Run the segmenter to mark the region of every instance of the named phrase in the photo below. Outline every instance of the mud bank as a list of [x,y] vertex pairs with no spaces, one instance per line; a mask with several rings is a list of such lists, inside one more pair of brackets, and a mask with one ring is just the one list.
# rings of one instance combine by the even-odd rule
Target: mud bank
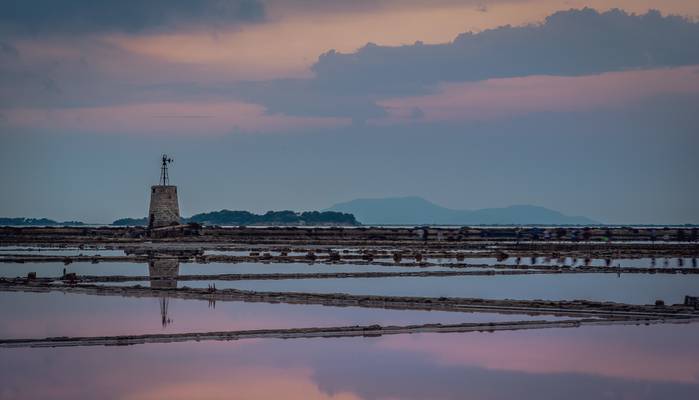
[[81,337],[55,337],[40,339],[0,339],[0,348],[13,348],[30,347],[34,348],[49,347],[105,346],[120,346],[153,343],[166,343],[196,341],[225,341],[251,339],[291,339],[365,337],[376,337],[388,335],[423,333],[458,333],[508,331],[555,328],[573,328],[594,325],[647,325],[661,323],[689,323],[699,321],[699,319],[684,320],[670,319],[638,318],[634,319],[585,319],[562,321],[527,321],[484,323],[444,324],[432,324],[397,326],[384,326],[376,325],[311,328],[272,329],[195,333],[155,334],[119,336]]
[[157,233],[141,227],[0,227],[0,242],[11,243],[50,243],[55,242],[78,243],[101,243],[106,242],[131,243],[148,240],[168,241],[172,240],[194,242],[199,241],[259,244],[294,243],[315,245],[326,244],[348,244],[361,245],[365,244],[420,243],[448,247],[456,244],[514,242],[533,242],[529,246],[541,241],[605,242],[626,242],[630,241],[645,242],[696,242],[699,238],[699,230],[695,228],[557,227],[451,227],[442,228],[426,227],[402,228],[359,227],[355,228],[329,227],[318,228],[308,227],[276,227],[262,228],[183,225],[167,228],[158,228]]
[[699,310],[694,306],[680,304],[668,305],[639,305],[609,302],[599,302],[583,300],[564,301],[492,299],[445,297],[424,297],[357,295],[337,293],[271,292],[249,291],[233,289],[159,288],[136,286],[117,286],[86,284],[70,285],[11,279],[0,279],[0,291],[39,292],[59,291],[58,292],[113,296],[194,299],[210,301],[233,301],[300,304],[396,309],[434,310],[464,312],[492,312],[515,313],[531,315],[540,314],[563,315],[569,316],[582,315],[601,317],[638,317],[691,318],[699,316]]
[[[174,257],[169,254],[155,254],[149,257],[141,256],[77,256],[9,254],[0,257],[0,269],[2,263],[61,263],[68,265],[75,263],[89,263],[93,264],[115,262],[146,263],[155,260],[165,260],[174,259],[184,263],[197,263],[201,264],[216,263],[236,264],[241,263],[282,264],[298,263],[311,265],[320,264],[329,265],[347,265],[393,267],[398,269],[439,267],[458,270],[469,269],[486,269],[494,271],[428,272],[367,272],[362,275],[349,275],[349,273],[305,274],[311,279],[316,275],[320,278],[421,276],[438,276],[485,275],[545,273],[559,274],[564,273],[667,274],[699,274],[699,268],[681,267],[661,267],[649,265],[645,267],[568,265],[546,264],[491,264],[460,262],[443,263],[430,261],[406,262],[401,259],[390,261],[369,261],[327,256],[273,256],[266,257],[252,256],[229,256],[223,255],[188,257]],[[291,274],[285,274],[286,278],[279,279],[294,279]],[[265,279],[278,279],[270,277]]]
[[[276,273],[208,274],[165,276],[93,275],[73,275],[58,278],[32,278],[28,280],[24,278],[18,278],[17,282],[28,282],[49,284],[53,282],[60,281],[66,284],[72,284],[120,282],[193,281],[214,281],[277,280],[336,279],[411,277],[445,277],[468,276],[497,276],[559,274],[620,273],[644,273],[655,274],[655,271],[642,271],[636,270],[630,272],[619,269],[607,269],[603,271],[597,271],[590,269],[575,269],[541,270],[533,269],[529,270],[501,270],[479,271],[425,271],[403,272],[348,272],[326,273]],[[676,274],[674,273],[696,274],[696,271],[680,271],[676,272],[662,271],[659,273]]]

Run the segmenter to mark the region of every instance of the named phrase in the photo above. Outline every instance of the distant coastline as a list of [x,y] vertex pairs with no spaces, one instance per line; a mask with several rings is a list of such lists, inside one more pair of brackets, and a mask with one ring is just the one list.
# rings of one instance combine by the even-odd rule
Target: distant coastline
[[[311,211],[297,213],[297,212],[287,210],[283,211],[269,211],[264,214],[256,214],[246,211],[225,210],[196,214],[191,217],[182,219],[182,223],[198,223],[204,225],[221,225],[256,226],[260,225],[271,226],[299,226],[308,225],[319,226],[356,226],[360,225],[353,215],[349,213],[327,211],[323,212]],[[144,226],[148,224],[148,220],[145,218],[124,218],[114,221],[111,225],[118,226]]]
[[[263,214],[256,214],[248,211],[223,209],[218,211],[207,212],[181,218],[181,224],[192,223],[213,226],[297,226],[388,227],[442,226],[447,227],[463,226],[484,227],[655,227],[697,227],[699,224],[690,223],[680,224],[666,224],[604,223],[582,216],[570,216],[544,207],[529,205],[516,205],[507,207],[471,210],[458,210],[445,208],[422,198],[410,197],[367,199],[359,199],[337,204],[321,211],[311,211],[297,212],[288,210],[278,211],[269,211]],[[80,221],[67,221],[61,222],[47,218],[9,217],[5,218],[0,217],[0,226],[148,226],[147,217],[135,218],[121,218],[109,223],[92,223]]]
[[[399,228],[425,226],[436,227],[462,227],[467,226],[480,228],[536,227],[544,228],[549,227],[596,227],[619,228],[623,227],[634,228],[688,228],[699,227],[699,224],[605,224],[601,223],[591,224],[363,224],[358,222],[352,225],[346,225],[334,223],[321,223],[313,224],[302,222],[304,223],[252,223],[246,224],[230,223],[214,224],[222,226],[246,226],[255,227],[278,226],[327,226],[350,227],[394,227]],[[20,218],[0,218],[0,227],[49,227],[53,226],[58,227],[70,226],[75,227],[104,227],[113,226],[117,227],[140,226],[147,226],[147,218],[121,218],[111,223],[89,223],[78,221],[68,221],[60,222],[45,218]],[[184,218],[183,223],[194,222]]]
[[0,217],[0,226],[82,226],[87,224],[80,221],[65,221],[61,222],[46,218],[36,218],[14,217]]
[[[196,214],[188,218],[182,218],[181,223],[197,223],[202,225],[263,227],[264,226],[327,226],[350,227],[414,227],[418,226],[445,227],[469,226],[478,227],[635,227],[661,228],[666,227],[699,227],[696,223],[670,224],[605,223],[579,216],[571,217],[547,208],[525,205],[476,210],[456,210],[444,208],[419,197],[403,197],[405,198],[358,199],[344,203],[340,203],[322,211],[295,212],[290,210],[278,211],[269,211],[263,214],[257,214],[247,211],[222,209],[222,210]],[[120,227],[137,226],[145,226],[149,223],[147,217],[135,218],[121,218],[109,223],[95,223],[80,221],[58,221],[47,218],[9,217],[0,217],[0,226],[86,226],[116,226]]]

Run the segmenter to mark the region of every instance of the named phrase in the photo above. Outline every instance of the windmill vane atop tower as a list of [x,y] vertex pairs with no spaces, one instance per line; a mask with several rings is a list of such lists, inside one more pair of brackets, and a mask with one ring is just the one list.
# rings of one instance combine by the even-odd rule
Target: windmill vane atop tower
[[149,229],[177,225],[181,224],[176,186],[170,184],[168,168],[173,159],[166,154],[162,154],[161,161],[161,169],[160,180],[158,184],[151,186],[151,196],[149,210],[148,225]]
[[173,162],[173,159],[169,158],[167,154],[163,154],[162,157],[161,173],[160,180],[159,184],[163,186],[167,186],[169,185],[168,164]]

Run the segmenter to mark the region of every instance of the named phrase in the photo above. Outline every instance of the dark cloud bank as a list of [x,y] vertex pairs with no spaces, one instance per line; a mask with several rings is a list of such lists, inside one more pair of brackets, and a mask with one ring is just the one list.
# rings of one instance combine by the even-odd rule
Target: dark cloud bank
[[430,45],[419,43],[396,47],[368,44],[354,53],[344,54],[333,50],[322,55],[312,67],[315,77],[309,80],[282,80],[244,85],[240,88],[248,100],[264,104],[272,112],[299,115],[345,116],[361,119],[382,116],[384,111],[374,103],[376,99],[430,93],[438,82],[461,82],[535,75],[577,76],[632,69],[644,69],[699,64],[699,24],[679,16],[663,16],[655,10],[642,15],[628,14],[620,9],[602,13],[587,9],[563,11],[551,15],[541,24],[518,27],[506,26],[477,33],[463,33],[450,43]]
[[558,12],[546,18],[544,24],[519,27],[506,26],[477,33],[463,33],[449,44],[427,45],[418,43],[409,46],[385,47],[369,44],[353,54],[343,54],[333,51],[323,54],[313,68],[318,86],[332,85],[338,87],[338,81],[352,81],[341,89],[347,91],[358,90],[385,93],[401,92],[405,90],[404,82],[413,82],[425,85],[443,81],[469,81],[543,74],[569,76],[586,75],[632,68],[646,68],[683,65],[699,63],[699,24],[676,16],[663,17],[656,10],[637,17],[616,9],[603,14],[591,9]]
[[15,34],[71,34],[114,31],[123,32],[139,32],[172,28],[182,26],[202,24],[213,26],[242,22],[262,21],[265,13],[264,5],[258,0],[67,0],[0,0],[0,32]]

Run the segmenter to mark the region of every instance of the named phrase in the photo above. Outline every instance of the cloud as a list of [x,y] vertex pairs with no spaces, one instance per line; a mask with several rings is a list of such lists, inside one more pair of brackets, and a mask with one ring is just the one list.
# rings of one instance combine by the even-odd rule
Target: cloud
[[[537,25],[505,26],[476,33],[463,33],[448,43],[432,44],[419,42],[403,46],[366,45],[354,52],[329,51],[321,55],[304,77],[241,82],[236,59],[248,59],[252,53],[231,42],[211,38],[208,46],[173,31],[164,35],[107,35],[84,43],[72,36],[49,40],[17,40],[13,45],[22,56],[13,61],[7,56],[0,64],[0,85],[5,95],[0,97],[0,106],[32,108],[43,107],[89,107],[136,103],[227,101],[258,105],[265,115],[322,118],[348,118],[357,123],[389,117],[403,118],[407,121],[432,120],[439,110],[430,96],[458,94],[459,100],[454,106],[467,104],[482,105],[482,97],[468,95],[478,89],[488,89],[500,79],[542,76],[577,77],[632,70],[659,70],[661,82],[664,68],[699,64],[699,23],[678,16],[664,16],[655,10],[638,16],[618,10],[605,12],[583,9],[556,12]],[[285,53],[269,43],[283,43],[284,34],[267,34],[261,38],[243,35],[241,40],[261,49],[253,66],[258,72],[284,58],[296,50]],[[515,101],[500,91],[500,98],[508,101],[505,113],[516,107]],[[560,109],[556,99],[546,99],[544,110]],[[204,21],[202,14],[193,13],[181,21]],[[108,37],[128,38],[140,43],[109,42]],[[162,26],[167,28],[174,19],[161,17]],[[471,116],[452,107],[454,115]],[[265,74],[245,79],[269,79]],[[632,90],[636,99],[645,94]],[[143,40],[164,36],[168,40]],[[421,109],[410,118],[414,107]],[[149,10],[161,2],[148,4]],[[489,82],[484,86],[467,84]],[[493,100],[491,110],[500,104]],[[10,17],[2,15],[0,23]],[[599,104],[584,103],[593,107]]]
[[600,13],[592,9],[562,11],[551,15],[542,24],[519,27],[506,26],[477,33],[463,33],[450,43],[431,45],[419,43],[407,46],[387,47],[369,44],[354,53],[346,54],[330,51],[322,55],[312,69],[316,73],[316,84],[326,90],[332,88],[341,93],[363,92],[381,94],[399,94],[419,90],[439,82],[458,82],[537,75],[576,76],[631,69],[699,64],[699,24],[680,17],[660,15],[656,10],[643,15],[635,15],[616,10]]
[[116,132],[134,134],[172,134],[221,135],[233,132],[282,132],[327,129],[348,125],[349,121],[336,118],[298,117],[266,113],[262,106],[232,101],[200,102],[174,102],[144,103],[93,107],[37,108],[14,108],[6,111],[5,121],[14,127],[29,127],[35,129],[50,130],[59,127],[75,132],[91,133],[100,132]]
[[463,33],[451,42],[443,44],[425,44],[419,41],[412,45],[393,47],[370,43],[353,53],[342,53],[332,50],[322,54],[312,68],[314,78],[277,80],[238,85],[233,91],[247,101],[263,104],[269,112],[303,116],[350,117],[357,121],[386,116],[388,111],[382,100],[429,95],[439,91],[442,84],[543,75],[573,77],[619,71],[651,69],[699,64],[699,24],[679,16],[662,16],[657,10],[641,15],[630,14],[617,9],[601,13],[590,8],[555,12],[539,24],[517,27],[505,26],[476,33]]
[[360,120],[371,118],[379,118],[386,115],[385,111],[382,106],[377,105],[376,100],[363,91],[341,93],[330,87],[318,85],[315,79],[287,79],[263,82],[250,82],[234,85],[228,90],[250,102],[264,104],[269,113],[278,113],[301,116],[344,117],[349,117]]
[[416,106],[414,106],[411,110],[409,115],[411,119],[420,119],[424,118],[425,114],[425,113],[420,107]]
[[443,121],[482,120],[545,112],[577,112],[590,111],[601,108],[618,109],[643,99],[667,95],[688,95],[699,94],[699,80],[696,76],[695,66],[685,67],[602,73],[604,74],[570,77],[548,76],[535,76],[497,79],[475,82],[447,83],[439,84],[437,92],[428,95],[381,100],[377,103],[388,111],[388,118],[374,121],[378,123],[409,122],[415,119],[415,111],[419,110],[422,121]]
[[11,44],[0,41],[0,54],[1,54],[6,57],[13,57],[15,58],[19,56],[19,52],[17,48]]
[[[313,77],[227,83],[223,77],[206,82],[206,62],[151,64],[148,58],[133,60],[134,54],[119,54],[119,60],[125,60],[116,73],[128,70],[122,66],[138,62],[140,74],[132,74],[137,79],[144,75],[151,80],[156,69],[158,83],[164,82],[161,88],[136,90],[122,84],[104,88],[108,79],[95,79],[88,85],[81,85],[84,74],[70,82],[59,78],[87,68],[76,63],[47,64],[48,74],[65,92],[60,96],[46,96],[46,84],[34,97],[45,103],[51,101],[89,106],[89,102],[105,104],[133,101],[168,101],[174,98],[184,102],[211,97],[261,105],[266,114],[311,117],[349,118],[357,122],[398,116],[409,116],[414,107],[418,107],[429,121],[437,111],[431,98],[427,103],[418,98],[442,94],[446,85],[462,85],[460,99],[466,99],[471,111],[480,109],[483,96],[468,95],[483,88],[466,84],[489,81],[486,90],[497,80],[531,76],[549,76],[572,77],[631,70],[651,70],[699,63],[699,24],[677,16],[663,16],[657,12],[635,15],[616,10],[601,13],[591,9],[559,11],[538,24],[516,27],[506,26],[476,33],[463,33],[449,43],[437,44],[418,43],[396,47],[368,44],[354,53],[325,52],[312,67]],[[506,100],[505,114],[517,106],[512,97],[501,95],[488,109],[496,109],[500,100]],[[15,103],[27,97],[28,90],[18,90],[16,96],[6,98]],[[470,116],[454,108],[466,103],[454,102],[453,115]],[[198,81],[175,82],[185,75],[197,77]],[[93,62],[112,59],[106,56],[92,58]],[[31,48],[18,48],[29,56]],[[93,54],[107,54],[99,47]],[[17,79],[13,77],[7,85],[16,84]],[[159,42],[152,47],[161,48]]]
[[394,47],[370,43],[353,53],[342,53],[332,50],[322,54],[312,68],[314,78],[277,80],[239,85],[233,90],[247,101],[263,104],[272,112],[303,116],[316,115],[351,118],[359,120],[386,116],[387,110],[381,104],[382,100],[433,94],[440,90],[440,84],[478,81],[539,75],[573,77],[620,71],[653,69],[699,64],[699,23],[679,16],[662,16],[657,10],[641,15],[630,14],[617,9],[601,13],[592,9],[586,9],[561,11],[548,16],[542,23],[517,27],[505,26],[476,33],[464,33],[446,44],[416,44]]
[[[456,6],[473,6],[478,12],[487,7],[483,0],[432,0],[428,1],[422,0],[354,0],[350,1],[342,0],[267,0],[266,3],[273,9],[280,8],[287,12],[318,13],[350,13],[375,12],[386,9],[400,9],[400,10],[420,8],[434,8]],[[532,0],[486,0],[489,4],[528,2]]]
[[214,27],[237,22],[253,22],[262,20],[265,13],[264,5],[258,0],[104,0],[100,1],[90,0],[0,0],[0,32],[19,34],[76,34],[98,32],[139,32],[172,28],[182,26],[203,24]]

